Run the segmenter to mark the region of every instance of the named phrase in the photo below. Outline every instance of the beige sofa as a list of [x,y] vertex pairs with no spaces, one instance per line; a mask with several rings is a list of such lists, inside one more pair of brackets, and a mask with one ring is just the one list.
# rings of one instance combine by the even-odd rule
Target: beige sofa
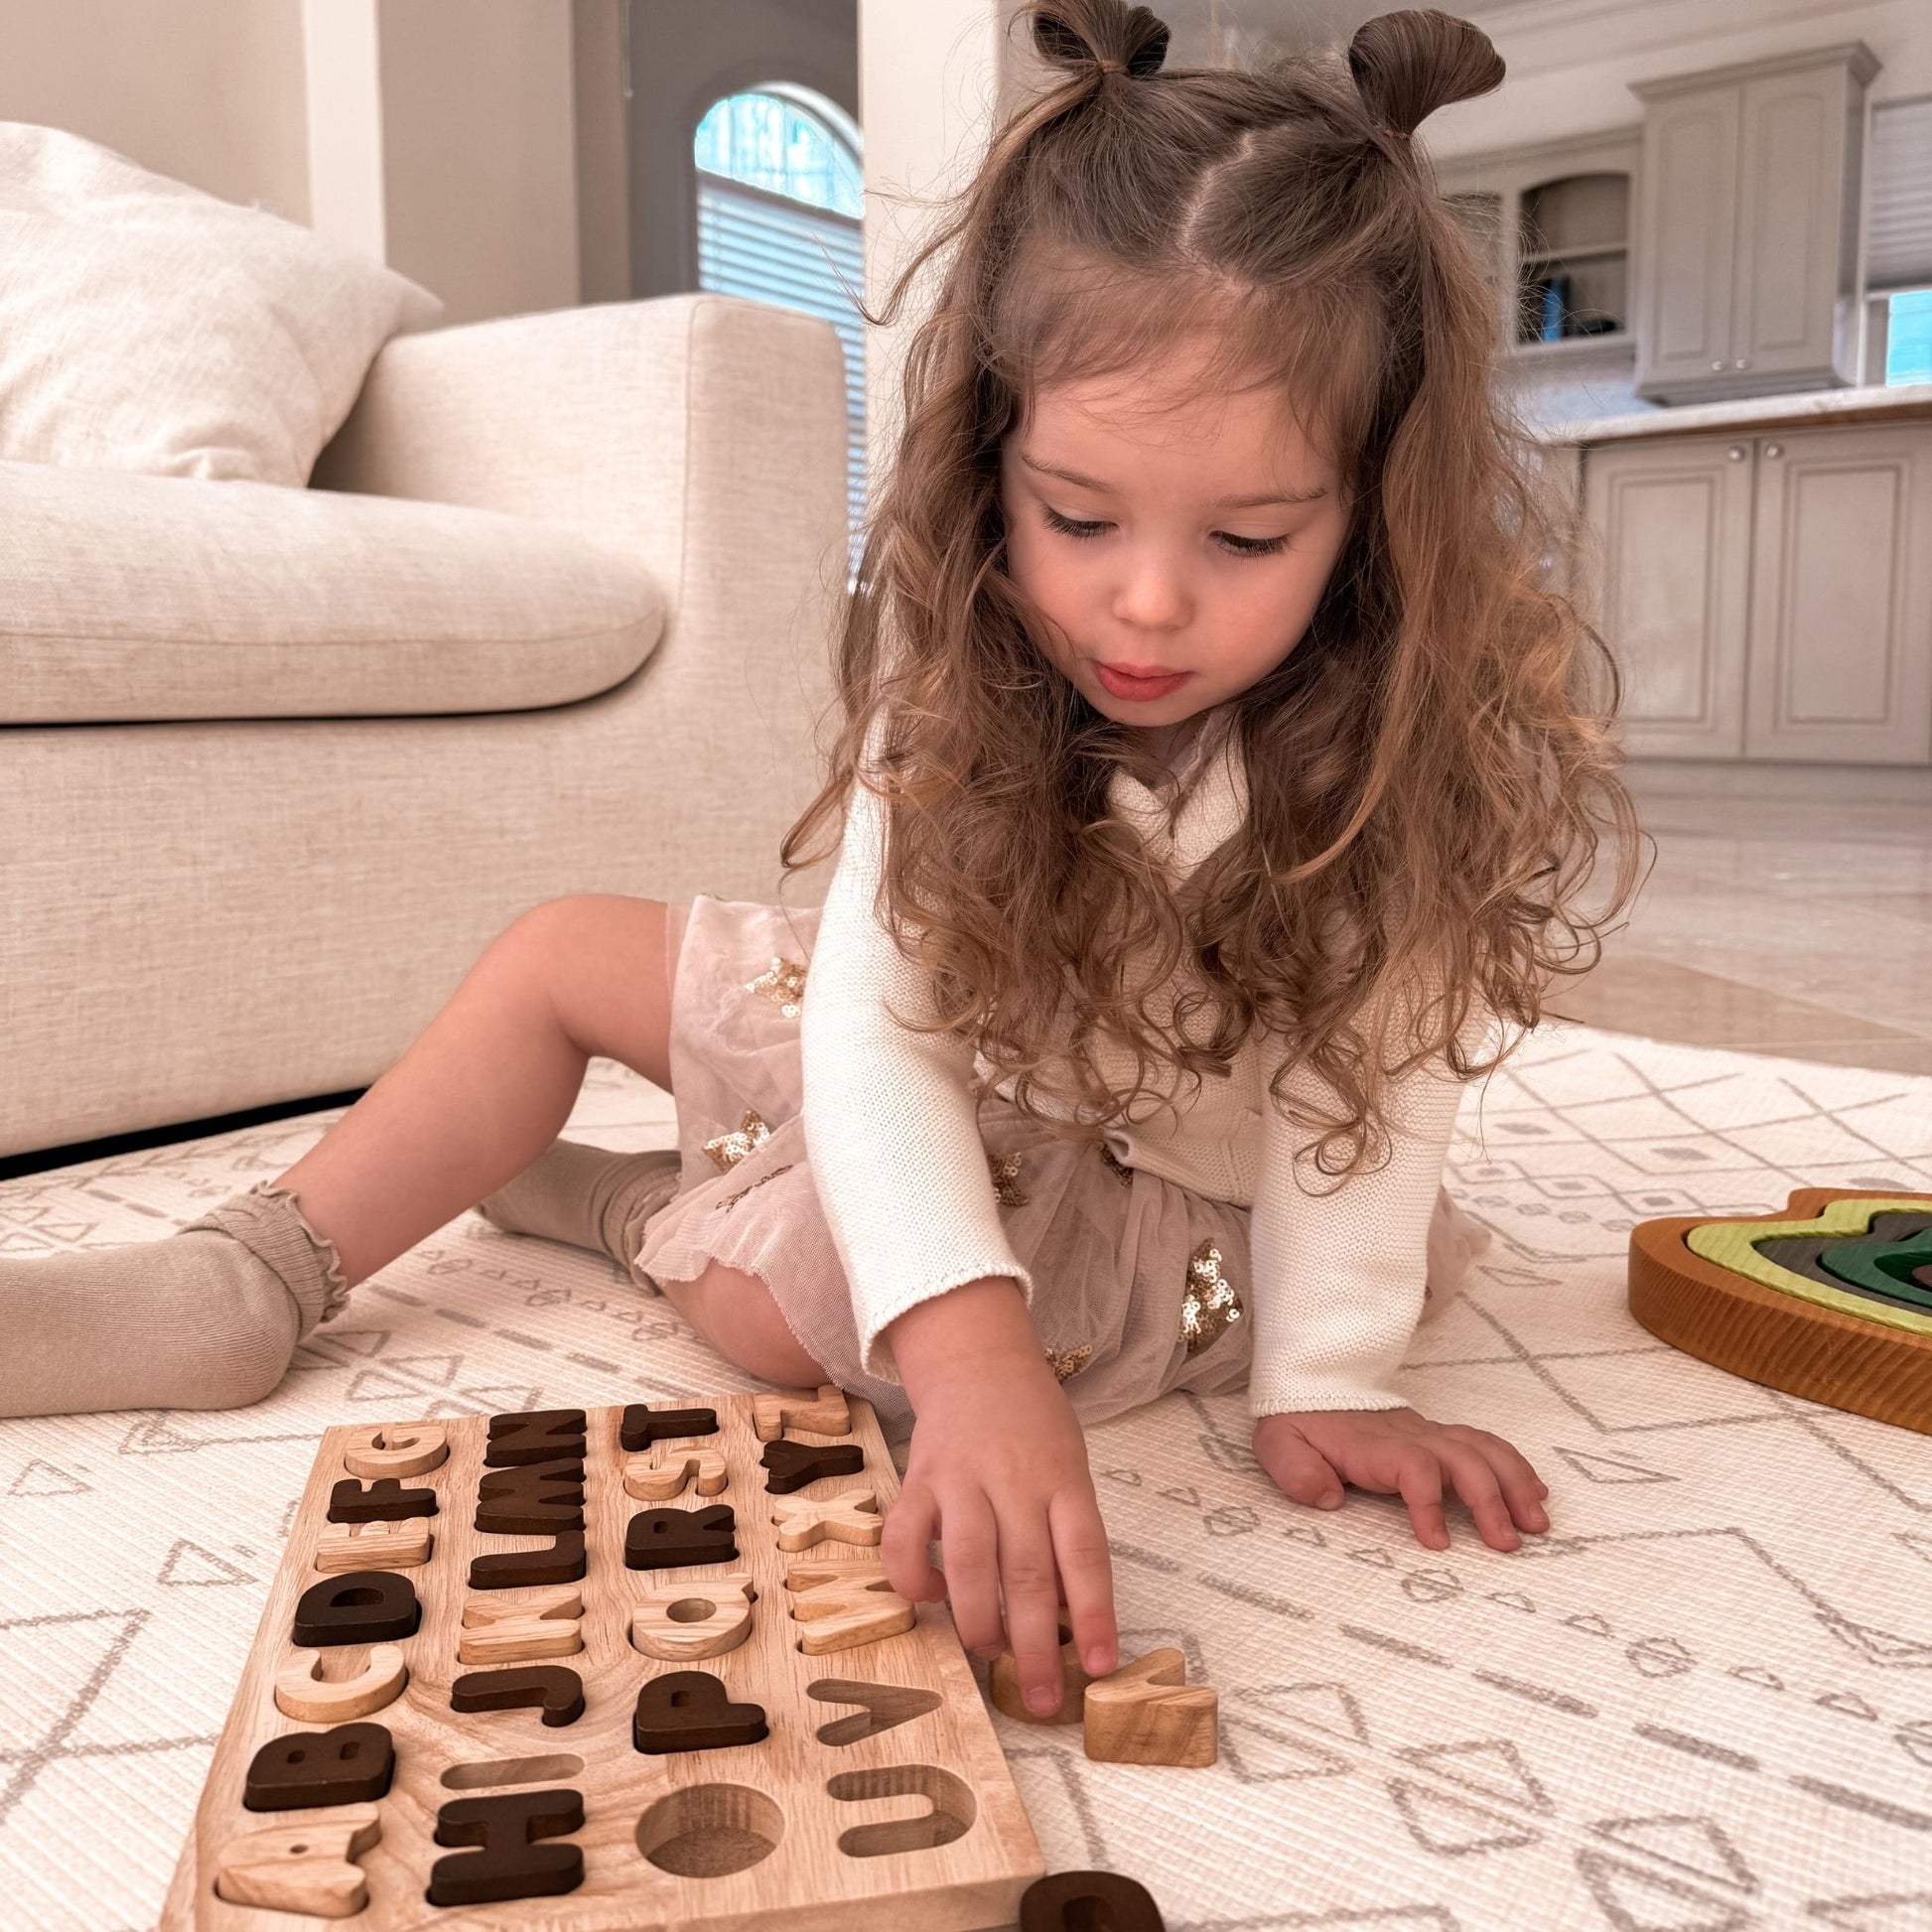
[[[829,632],[846,577],[845,401],[838,340],[828,323],[740,299],[694,295],[518,317],[392,340],[306,489],[0,462],[0,1156],[349,1088],[372,1081],[425,1024],[489,939],[532,903],[577,892],[776,898],[779,837],[811,793],[829,697]],[[801,904],[822,897],[824,866],[785,889]]]

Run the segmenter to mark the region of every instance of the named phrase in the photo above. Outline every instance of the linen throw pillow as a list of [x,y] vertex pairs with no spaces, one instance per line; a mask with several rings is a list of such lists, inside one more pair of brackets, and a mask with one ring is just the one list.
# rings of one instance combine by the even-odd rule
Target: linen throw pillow
[[434,295],[387,267],[355,256],[302,224],[230,203],[151,172],[107,148],[57,128],[0,121],[0,459],[216,480],[251,480],[300,486],[354,401],[372,359],[390,337],[436,323],[445,307]]

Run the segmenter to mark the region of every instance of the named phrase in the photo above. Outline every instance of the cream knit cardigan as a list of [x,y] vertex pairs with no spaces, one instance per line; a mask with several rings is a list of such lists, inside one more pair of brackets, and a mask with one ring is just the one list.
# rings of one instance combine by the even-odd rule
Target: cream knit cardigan
[[[843,844],[812,952],[801,1009],[802,1124],[815,1183],[849,1285],[865,1370],[887,1382],[900,1381],[884,1328],[911,1307],[983,1276],[1012,1278],[1031,1307],[1035,1284],[1006,1238],[969,1082],[988,1067],[969,1040],[907,1032],[887,1010],[923,1021],[934,1017],[925,976],[903,959],[874,910],[888,822],[881,799],[855,781]],[[1251,1035],[1224,1081],[1206,1074],[1196,1098],[1187,1075],[1168,1084],[1179,1110],[1141,1103],[1144,1119],[1109,1125],[1105,1137],[1122,1163],[1251,1209],[1247,1284],[1233,1271],[1252,1318],[1251,1414],[1403,1406],[1390,1384],[1423,1310],[1429,1227],[1463,1086],[1439,1059],[1396,1081],[1386,1103],[1395,1145],[1389,1165],[1341,1183],[1315,1174],[1311,1194],[1297,1180],[1293,1131],[1266,1100],[1267,1082],[1282,1056]],[[1249,805],[1245,769],[1234,733],[1202,730],[1215,743],[1176,812],[1124,770],[1110,784],[1109,808],[1134,826],[1176,883],[1239,828]],[[1322,1102],[1328,1090],[1308,1067],[1291,1074],[1289,1092]],[[875,727],[865,753],[869,766],[882,738]]]

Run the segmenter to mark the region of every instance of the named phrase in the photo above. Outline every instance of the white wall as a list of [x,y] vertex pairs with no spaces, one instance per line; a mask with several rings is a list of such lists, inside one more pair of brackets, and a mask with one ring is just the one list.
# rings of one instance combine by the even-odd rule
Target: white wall
[[[860,104],[866,180],[864,234],[868,307],[883,303],[892,282],[935,219],[934,201],[968,180],[984,155],[1000,97],[1003,69],[1003,21],[1012,0],[859,0]],[[899,386],[905,344],[922,311],[916,288],[894,329],[868,330],[867,392],[872,475],[881,476],[897,434]]]
[[293,220],[310,218],[302,0],[5,0],[0,6],[0,119],[59,127],[102,144],[148,168],[239,204],[263,203]]
[[145,167],[238,204],[260,203],[417,278],[446,301],[449,322],[574,305],[580,298],[571,0],[0,0],[0,119],[59,126],[104,144]]
[[573,306],[579,301],[578,217],[573,110],[572,18],[569,0],[379,0],[382,134],[389,263],[442,296],[451,322]]

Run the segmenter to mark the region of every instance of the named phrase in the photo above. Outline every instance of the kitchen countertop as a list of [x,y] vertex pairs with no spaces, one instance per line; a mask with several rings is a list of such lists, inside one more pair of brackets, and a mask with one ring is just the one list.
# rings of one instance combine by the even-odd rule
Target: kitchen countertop
[[1664,407],[1608,417],[1539,425],[1535,433],[1540,441],[1557,444],[1589,444],[1700,433],[1717,434],[1878,422],[1932,417],[1932,382],[1886,386],[1866,386],[1743,398],[1734,401]]

